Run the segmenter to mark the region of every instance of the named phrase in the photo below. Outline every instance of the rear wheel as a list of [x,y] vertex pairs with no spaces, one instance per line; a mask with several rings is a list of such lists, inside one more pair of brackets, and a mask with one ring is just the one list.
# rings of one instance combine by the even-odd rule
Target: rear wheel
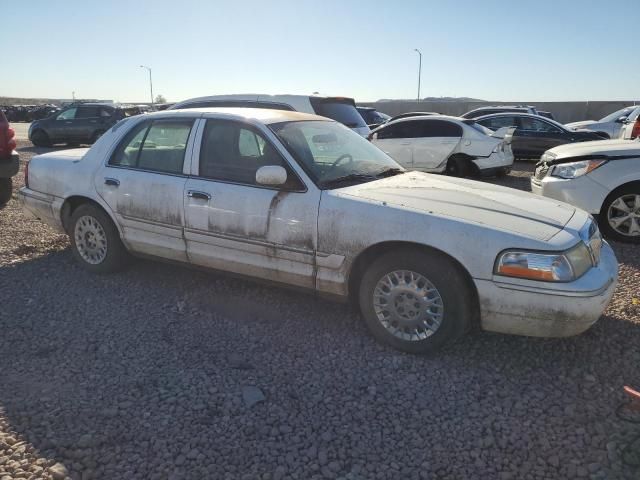
[[128,258],[128,254],[120,238],[119,233],[114,223],[103,210],[93,204],[82,204],[72,214],[70,225],[70,235],[74,256],[85,269],[97,273],[108,273],[117,271],[123,268]]
[[12,196],[12,178],[0,178],[0,208],[3,208],[10,200]]
[[469,158],[459,155],[454,155],[449,158],[445,171],[447,175],[458,177],[466,177],[470,175],[471,171],[470,161]]
[[42,147],[47,147],[51,145],[49,136],[45,132],[41,130],[37,130],[32,134],[31,138],[32,142],[35,146]]
[[606,236],[620,241],[634,243],[640,243],[640,184],[633,184],[618,189],[611,193],[605,201],[600,212],[599,219],[600,228]]
[[409,249],[407,252],[393,252],[383,255],[373,262],[363,275],[359,290],[359,304],[365,322],[376,339],[397,349],[410,353],[430,353],[455,340],[465,332],[473,315],[472,293],[459,269],[445,255]]

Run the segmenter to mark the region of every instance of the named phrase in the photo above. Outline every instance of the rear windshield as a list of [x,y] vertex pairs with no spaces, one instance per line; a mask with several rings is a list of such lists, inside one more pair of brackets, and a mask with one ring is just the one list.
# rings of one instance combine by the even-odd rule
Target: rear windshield
[[312,98],[311,101],[316,114],[335,120],[351,128],[366,127],[366,124],[364,120],[357,110],[354,104],[348,100],[328,99],[320,99]]
[[490,135],[494,132],[492,130],[482,125],[471,120],[470,120],[463,122],[467,125],[479,132],[486,135]]

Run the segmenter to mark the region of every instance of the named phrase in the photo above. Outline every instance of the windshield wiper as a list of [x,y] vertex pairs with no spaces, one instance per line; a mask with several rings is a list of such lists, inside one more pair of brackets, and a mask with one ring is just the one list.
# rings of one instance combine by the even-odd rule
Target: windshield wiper
[[335,187],[342,184],[347,183],[355,183],[363,181],[370,181],[378,179],[375,175],[368,174],[354,173],[349,174],[322,181],[321,185],[324,187]]
[[393,176],[407,172],[403,169],[397,168],[395,167],[391,167],[393,168],[388,168],[381,171],[376,174],[376,178],[383,178]]

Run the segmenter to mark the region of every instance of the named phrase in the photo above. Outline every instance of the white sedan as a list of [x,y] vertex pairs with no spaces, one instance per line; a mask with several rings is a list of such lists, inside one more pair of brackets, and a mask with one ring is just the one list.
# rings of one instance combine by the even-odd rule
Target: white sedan
[[416,172],[407,172],[379,149],[343,125],[316,115],[261,109],[192,109],[160,112],[126,119],[109,130],[89,149],[58,151],[34,157],[29,164],[25,187],[18,193],[26,211],[70,236],[75,259],[88,270],[100,273],[122,269],[131,254],[159,257],[303,288],[344,300],[351,298],[358,304],[366,323],[377,339],[407,352],[428,352],[448,343],[476,325],[491,331],[534,336],[565,336],[581,333],[597,320],[612,296],[617,281],[617,261],[611,248],[601,241],[598,228],[587,213],[574,207],[508,188]]
[[514,158],[510,145],[514,128],[503,128],[495,132],[471,120],[441,115],[407,117],[390,122],[374,130],[368,138],[373,143],[407,169],[426,172],[441,173],[464,177],[473,173],[484,175],[506,174],[511,170]]
[[640,243],[640,143],[636,141],[620,140],[601,141],[562,145],[547,151],[542,157],[531,180],[531,188],[534,193],[566,202],[579,207],[598,217],[602,231],[609,237],[617,240],[635,243]]

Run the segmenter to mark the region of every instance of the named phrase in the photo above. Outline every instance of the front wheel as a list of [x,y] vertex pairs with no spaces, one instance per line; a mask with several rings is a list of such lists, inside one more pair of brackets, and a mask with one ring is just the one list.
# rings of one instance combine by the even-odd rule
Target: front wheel
[[462,274],[450,259],[439,253],[410,250],[406,252],[393,252],[383,255],[373,262],[364,274],[360,284],[359,301],[361,312],[368,327],[376,339],[399,350],[410,353],[430,353],[459,338],[467,329],[473,316],[473,295]]
[[12,196],[12,178],[6,178],[2,177],[4,178],[0,178],[0,208],[3,208],[10,200]]
[[621,188],[611,193],[605,201],[600,212],[599,219],[600,228],[606,236],[622,242],[636,243],[640,243],[640,185],[635,184]]
[[38,131],[33,132],[31,140],[34,145],[40,147],[47,147],[51,145],[50,139],[46,132],[40,130],[36,130]]
[[105,212],[97,206],[90,204],[85,204],[78,207],[72,214],[69,233],[71,240],[73,253],[78,262],[87,270],[97,273],[108,273],[117,271],[123,268],[128,258],[128,254],[120,238],[119,233],[115,225]]

